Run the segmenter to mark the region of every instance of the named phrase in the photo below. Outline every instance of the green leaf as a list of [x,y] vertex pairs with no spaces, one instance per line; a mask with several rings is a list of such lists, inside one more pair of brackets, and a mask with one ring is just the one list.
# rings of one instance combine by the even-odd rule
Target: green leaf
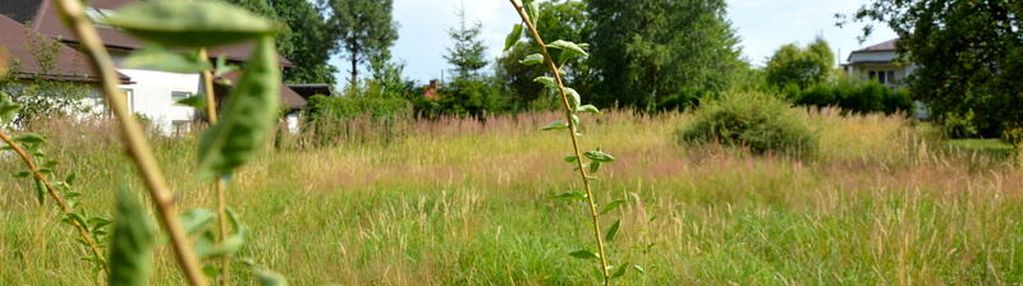
[[230,222],[235,232],[227,237],[219,243],[211,247],[197,249],[197,254],[201,259],[218,258],[216,257],[230,256],[237,252],[243,245],[248,235],[248,230],[240,222],[237,217],[237,214],[232,210],[228,208],[227,213]]
[[580,192],[565,192],[554,196],[555,199],[574,200],[582,200],[586,198],[587,197],[586,193]]
[[554,121],[553,121],[541,128],[542,131],[557,130],[564,129],[570,127],[564,121],[560,120],[556,120]]
[[511,32],[507,35],[504,48],[503,50],[506,51],[516,44],[522,36],[523,32],[523,25],[519,24],[515,24]]
[[279,273],[267,269],[255,268],[253,272],[257,279],[258,285],[263,286],[286,286],[288,285],[287,281],[284,276]]
[[611,278],[619,278],[625,275],[629,265],[628,263],[624,263],[616,267],[616,271],[611,275]]
[[613,210],[618,208],[623,205],[626,201],[624,200],[618,199],[620,200],[615,200],[611,202],[604,206],[601,211],[600,214],[606,214]]
[[202,231],[209,223],[213,222],[216,216],[215,213],[209,210],[200,208],[198,209],[191,209],[178,215],[181,222],[182,227],[188,235],[193,235]]
[[197,173],[201,181],[229,175],[237,168],[247,162],[256,152],[270,133],[277,121],[279,112],[279,85],[281,81],[273,39],[265,36],[258,43],[236,87],[233,88],[228,97],[219,123],[206,131],[201,138],[199,146],[199,165]]
[[637,272],[641,274],[645,274],[645,269],[639,265],[634,264],[633,266],[632,264],[632,268],[636,270]]
[[593,252],[586,250],[580,250],[569,253],[570,256],[581,259],[600,259],[599,255]]
[[217,60],[214,72],[214,76],[217,77],[222,76],[226,74],[234,71],[239,70],[239,66],[228,64],[225,56],[217,57]]
[[569,163],[573,163],[577,161],[578,161],[578,157],[574,155],[570,155],[563,158],[564,161]]
[[593,174],[597,173],[602,165],[601,162],[595,161],[593,161],[588,164],[588,173]]
[[596,107],[592,105],[584,105],[577,108],[576,111],[582,113],[587,113],[600,114],[600,110]]
[[129,286],[148,285],[151,271],[152,255],[155,238],[154,229],[150,223],[143,208],[134,195],[122,186],[117,192],[117,207],[118,215],[116,219],[110,250],[109,261],[111,270],[108,282],[110,286]]
[[34,144],[43,143],[46,141],[45,138],[40,135],[33,133],[24,133],[12,137],[13,141],[25,144]]
[[42,181],[37,178],[33,181],[35,181],[36,187],[36,196],[37,200],[40,205],[44,204],[45,200],[45,196],[47,192],[47,189],[45,185]]
[[77,175],[75,173],[71,173],[65,178],[64,182],[70,185],[73,184],[76,180],[77,179]]
[[111,225],[113,222],[110,220],[105,218],[99,217],[93,217],[88,220],[88,225],[91,225],[91,230],[94,231],[100,230],[106,226]]
[[25,178],[32,174],[28,171],[22,171],[15,174],[14,177],[19,178]]
[[59,163],[58,161],[52,160],[51,161],[47,161],[47,162],[43,164],[43,167],[48,168],[52,168],[58,165]]
[[616,237],[619,232],[620,228],[620,224],[621,222],[620,220],[616,220],[609,228],[606,233],[605,236],[605,240],[608,241],[613,241]]
[[544,62],[544,58],[543,55],[538,53],[534,53],[526,56],[521,60],[518,62],[521,64],[529,66],[534,65],[540,64]]
[[546,45],[550,48],[562,50],[563,54],[571,57],[575,57],[588,56],[588,53],[579,45],[575,43],[567,41],[562,40],[558,40]]
[[124,68],[133,69],[147,69],[178,73],[198,73],[202,71],[212,69],[211,65],[207,59],[200,58],[197,53],[181,53],[158,47],[151,46],[131,53],[122,63]]
[[171,47],[208,47],[225,45],[268,36],[276,32],[277,28],[274,23],[243,8],[217,1],[143,1],[125,6],[106,18],[103,22],[121,29],[141,39]]
[[21,105],[12,102],[7,94],[0,92],[0,122],[9,122],[13,119],[17,112],[21,107]]
[[206,105],[206,100],[204,95],[200,94],[195,96],[190,96],[175,102],[177,105],[181,105],[191,107],[197,110],[205,111]]
[[615,159],[615,157],[602,151],[598,149],[596,150],[584,152],[584,156],[591,160],[604,163],[609,162],[613,162]]
[[581,99],[580,95],[575,89],[567,87],[564,87],[566,95],[568,95],[570,99],[572,104],[572,108],[577,109],[580,107],[581,103]]
[[534,79],[534,82],[540,83],[549,88],[554,89],[556,90],[558,86],[555,79],[552,77],[545,76],[541,76]]
[[532,1],[525,1],[525,6],[527,13],[527,14],[534,24],[538,23],[540,14],[539,9],[540,1],[530,0]]

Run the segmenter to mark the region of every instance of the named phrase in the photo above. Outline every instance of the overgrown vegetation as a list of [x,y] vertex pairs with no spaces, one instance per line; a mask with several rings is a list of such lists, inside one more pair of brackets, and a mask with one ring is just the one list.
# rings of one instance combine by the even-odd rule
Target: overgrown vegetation
[[706,101],[694,115],[694,119],[679,131],[680,141],[693,145],[716,144],[746,148],[757,154],[769,153],[807,157],[813,155],[818,145],[816,135],[811,131],[805,118],[792,108],[784,101],[773,96],[760,93],[730,93],[717,100]]

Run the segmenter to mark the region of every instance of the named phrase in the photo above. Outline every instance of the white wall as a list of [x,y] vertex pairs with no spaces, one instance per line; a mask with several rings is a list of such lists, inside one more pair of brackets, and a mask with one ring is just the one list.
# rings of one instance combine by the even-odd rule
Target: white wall
[[148,70],[126,69],[118,69],[119,72],[131,78],[133,84],[121,85],[123,89],[130,90],[129,101],[131,111],[145,116],[152,121],[153,127],[165,134],[171,134],[175,131],[172,122],[177,121],[192,121],[195,112],[193,108],[176,104],[172,97],[172,92],[188,92],[194,96],[199,94],[201,83],[199,74],[183,74]]

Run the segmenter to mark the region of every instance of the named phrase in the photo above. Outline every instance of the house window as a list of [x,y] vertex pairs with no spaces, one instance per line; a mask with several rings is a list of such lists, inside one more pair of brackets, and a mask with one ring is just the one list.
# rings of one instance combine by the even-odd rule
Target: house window
[[192,96],[192,92],[176,91],[172,91],[171,94],[171,99],[176,102],[187,98]]
[[895,70],[869,70],[868,73],[868,78],[872,80],[876,80],[878,82],[882,84],[889,84],[893,85],[897,83],[896,79]]
[[186,134],[191,131],[190,130],[191,125],[191,121],[187,120],[173,120],[172,123],[172,131],[174,135],[182,135]]
[[887,83],[890,84],[895,84],[897,83],[895,75],[895,71],[890,70],[886,72]]

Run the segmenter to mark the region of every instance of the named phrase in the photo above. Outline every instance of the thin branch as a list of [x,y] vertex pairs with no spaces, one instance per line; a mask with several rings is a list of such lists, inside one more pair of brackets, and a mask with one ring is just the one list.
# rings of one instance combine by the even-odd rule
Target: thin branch
[[[40,172],[31,155],[18,144],[6,133],[0,130],[0,139],[11,147],[20,158],[27,166],[34,177],[42,183],[50,197],[58,204],[65,217],[69,217],[74,212],[62,194],[59,193],[44,174]],[[70,222],[74,226],[84,242],[86,243],[93,254],[99,261],[102,267],[103,272],[109,275],[109,266],[105,257],[102,251],[93,237],[91,231],[77,220],[71,219]]]
[[56,2],[62,15],[79,40],[83,48],[88,52],[94,69],[100,73],[106,101],[112,112],[117,117],[123,139],[129,156],[134,162],[145,183],[157,211],[159,220],[166,230],[171,241],[176,259],[185,277],[191,286],[206,286],[207,284],[199,263],[177,216],[177,208],[175,196],[168,186],[150,146],[146,139],[142,128],[128,109],[126,99],[123,92],[118,86],[118,77],[112,61],[103,44],[95,28],[86,16],[80,0],[60,0]]
[[[228,220],[226,210],[226,182],[219,178],[214,182],[214,186],[217,197],[217,208],[219,232],[219,242],[223,242],[226,238],[228,234]],[[209,70],[204,70],[202,73],[203,84],[206,104],[206,113],[210,125],[216,124],[219,120],[215,96],[215,91],[213,81],[213,73]],[[221,274],[218,279],[218,284],[222,286],[230,285],[229,281],[230,257],[224,256],[220,259],[221,269]],[[200,49],[200,59],[208,59],[207,49]]]
[[552,58],[546,45],[535,25],[529,17],[521,3],[517,0],[509,0],[529,30],[530,34],[539,47],[545,59],[545,63],[553,74],[556,81],[565,111],[566,120],[569,126],[568,130],[576,158],[577,168],[582,181],[585,192],[587,196],[592,225],[593,230],[598,248],[598,253],[601,266],[600,268],[603,278],[603,285],[610,285],[610,275],[608,267],[607,257],[600,226],[599,214],[596,208],[596,204],[591,187],[590,178],[587,172],[582,159],[584,158],[577,135],[578,131],[578,127],[576,123],[572,118],[574,111],[570,102],[568,96],[559,68]]

